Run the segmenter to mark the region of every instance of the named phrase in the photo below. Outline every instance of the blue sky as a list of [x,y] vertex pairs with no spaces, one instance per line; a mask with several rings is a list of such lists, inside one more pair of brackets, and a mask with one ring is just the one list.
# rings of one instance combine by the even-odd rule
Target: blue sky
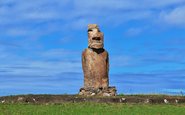
[[78,93],[78,91],[83,85],[83,77],[81,63],[81,53],[87,46],[87,25],[91,23],[97,23],[105,36],[105,49],[109,52],[110,58],[110,85],[118,88],[118,93],[131,94],[145,94],[152,93],[175,94],[179,95],[181,92],[185,92],[185,20],[185,0],[98,0],[34,0],[1,0],[0,3],[0,81],[0,95],[31,94],[64,94],[62,93],[73,94]]

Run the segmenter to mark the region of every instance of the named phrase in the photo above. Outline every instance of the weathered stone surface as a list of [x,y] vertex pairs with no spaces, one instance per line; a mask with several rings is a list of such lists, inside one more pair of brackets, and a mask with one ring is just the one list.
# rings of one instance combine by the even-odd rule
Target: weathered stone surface
[[104,47],[104,36],[102,32],[100,30],[98,26],[99,25],[93,24],[89,24],[88,27],[88,48],[100,49]]
[[83,51],[82,56],[82,64],[84,75],[84,88],[100,88],[100,87],[104,88],[108,87],[109,83],[108,77],[109,65],[108,52],[104,49],[103,48],[103,33],[101,33],[97,25],[95,24],[92,24],[88,25],[88,48]]
[[92,88],[100,88],[100,87],[104,88],[108,87],[109,83],[108,74],[109,68],[108,55],[107,50],[106,52],[103,48],[100,52],[99,50],[99,53],[92,49],[88,48],[83,52],[82,57],[82,62],[84,74],[84,87],[87,88],[91,87]]
[[[115,92],[109,90],[111,90],[111,88],[109,86],[109,79],[108,75],[109,71],[109,56],[107,51],[103,48],[104,46],[104,36],[102,32],[100,30],[97,24],[89,24],[88,27],[88,48],[85,49],[82,54],[82,66],[84,74],[84,88],[81,89],[79,94],[82,95],[94,95],[94,93],[97,95],[101,94],[102,95],[108,91],[110,92],[108,93],[109,95],[115,95],[116,93],[116,89]],[[113,94],[109,94],[110,93],[112,93]],[[82,90],[83,89],[85,90]]]
[[79,94],[79,95],[90,96],[96,96],[94,95],[103,96],[116,96],[116,88],[114,87],[109,87],[107,88],[81,88]]

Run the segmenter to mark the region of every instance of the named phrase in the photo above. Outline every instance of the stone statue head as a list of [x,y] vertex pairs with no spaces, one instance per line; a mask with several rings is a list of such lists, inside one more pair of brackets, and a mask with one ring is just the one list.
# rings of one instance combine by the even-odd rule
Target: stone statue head
[[89,48],[100,49],[104,47],[104,37],[103,33],[99,30],[99,28],[97,24],[89,24],[88,27],[88,46]]

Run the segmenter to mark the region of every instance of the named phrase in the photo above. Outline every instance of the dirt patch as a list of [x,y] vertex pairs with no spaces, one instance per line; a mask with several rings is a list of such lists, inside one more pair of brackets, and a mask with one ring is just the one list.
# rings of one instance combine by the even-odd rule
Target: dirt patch
[[23,103],[42,104],[59,104],[69,102],[73,103],[80,102],[88,102],[107,103],[141,103],[160,104],[164,103],[165,104],[176,104],[185,103],[185,97],[183,96],[175,96],[157,95],[134,95],[116,96],[109,97],[91,96],[88,97],[76,95],[17,95],[15,96],[8,96],[0,97],[0,103]]

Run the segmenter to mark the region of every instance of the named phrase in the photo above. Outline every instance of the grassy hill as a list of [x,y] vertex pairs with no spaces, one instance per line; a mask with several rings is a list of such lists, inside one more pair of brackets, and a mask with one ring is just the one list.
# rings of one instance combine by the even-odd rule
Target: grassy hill
[[75,95],[19,95],[15,96],[10,96],[0,97],[0,115],[124,115],[122,114],[129,115],[185,115],[185,97],[183,96],[178,96],[156,95],[123,95],[112,97],[86,97]]

